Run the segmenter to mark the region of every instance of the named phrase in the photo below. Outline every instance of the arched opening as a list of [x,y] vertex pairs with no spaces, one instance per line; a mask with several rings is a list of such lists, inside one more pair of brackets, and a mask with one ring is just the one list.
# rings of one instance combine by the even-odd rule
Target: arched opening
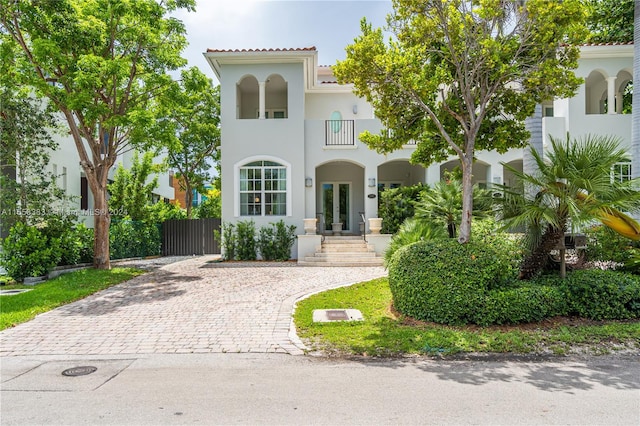
[[605,114],[606,112],[608,93],[607,82],[605,76],[599,71],[596,70],[591,72],[585,80],[585,110],[586,114]]
[[273,74],[268,77],[265,83],[265,118],[269,119],[273,118],[278,119],[288,118],[288,84],[281,75]]
[[257,79],[252,75],[247,75],[240,80],[237,84],[236,99],[236,118],[241,119],[253,119],[257,118],[257,112],[259,108],[259,87]]
[[[508,187],[515,188],[520,185],[521,185],[513,172],[509,168],[505,167],[503,171],[503,179],[504,185]],[[518,159],[507,163],[505,165],[510,167],[515,170],[519,172],[523,171],[523,159]]]
[[[490,170],[490,166],[483,162],[476,160],[473,164],[473,176],[472,181],[473,185],[477,185],[481,188],[487,188],[488,176]],[[440,179],[443,180],[450,176],[458,176],[461,178],[462,174],[462,170],[460,166],[460,161],[456,159],[445,163],[440,166]]]
[[632,107],[633,85],[632,76],[628,70],[622,70],[617,74],[616,83],[616,113],[621,114],[632,114]]

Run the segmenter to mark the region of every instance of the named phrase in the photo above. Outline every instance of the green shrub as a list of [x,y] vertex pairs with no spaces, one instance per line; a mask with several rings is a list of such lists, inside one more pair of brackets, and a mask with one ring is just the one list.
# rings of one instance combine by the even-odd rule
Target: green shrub
[[258,234],[257,245],[258,250],[262,259],[265,260],[274,260],[276,256],[276,252],[274,234],[274,227],[261,227]]
[[569,309],[562,286],[546,285],[532,285],[528,283],[517,287],[489,290],[484,299],[482,306],[474,320],[475,323],[480,325],[525,323],[539,321],[550,317],[567,314]]
[[420,194],[430,188],[422,184],[411,186],[406,186],[385,190],[380,193],[378,216],[383,219],[381,232],[385,234],[393,234],[397,232],[401,225],[406,219],[414,216],[415,212],[415,203],[420,198]]
[[82,247],[82,242],[77,236],[75,218],[71,216],[52,216],[47,218],[46,225],[42,228],[42,232],[48,240],[57,239],[60,245],[60,252],[61,256],[58,265],[75,265],[80,262]]
[[80,242],[79,263],[92,263],[94,255],[94,231],[92,228],[88,228],[83,224],[79,224],[75,226],[75,231],[76,237]]
[[564,283],[566,293],[568,297],[571,314],[595,320],[640,318],[640,278],[631,274],[615,271],[594,269],[588,270],[575,271],[568,275]]
[[273,260],[285,261],[291,258],[291,250],[295,241],[295,234],[296,226],[292,225],[288,226],[281,220],[271,225],[275,228],[274,235],[275,256]]
[[476,242],[483,243],[491,246],[498,252],[508,256],[510,265],[514,270],[518,269],[524,257],[524,245],[523,241],[524,235],[506,232],[501,229],[501,225],[491,218],[487,218],[472,221],[472,234],[471,239]]
[[638,248],[639,244],[619,234],[605,226],[601,225],[589,228],[586,232],[588,239],[586,252],[588,261],[611,261],[619,263],[625,263],[630,260],[633,255],[633,248]]
[[117,259],[157,255],[161,253],[161,235],[158,224],[152,223],[146,223],[141,221],[121,220],[115,220],[111,222],[110,231],[110,253],[112,259]]
[[395,235],[391,239],[389,246],[384,254],[384,262],[387,267],[394,253],[399,249],[405,246],[421,241],[425,241],[440,238],[447,238],[447,234],[445,230],[441,225],[425,219],[408,218],[400,227]]
[[2,242],[2,250],[0,253],[0,264],[14,280],[21,282],[27,277],[33,277],[46,275],[57,265],[61,257],[59,240],[55,238],[50,239],[36,227],[26,225],[18,221],[11,229],[8,236]]
[[220,232],[214,231],[215,238],[222,241],[222,252],[224,260],[231,260],[235,259],[236,253],[237,242],[235,232],[235,225],[231,223],[222,223],[221,227],[222,231],[222,238],[220,238]]
[[464,324],[474,322],[481,312],[486,292],[491,288],[503,286],[504,282],[515,275],[508,254],[498,252],[486,244],[474,242],[460,244],[454,239],[439,239],[415,243],[400,249],[394,254],[389,263],[389,282],[395,308],[401,312],[417,319],[447,324]]
[[256,235],[255,223],[252,221],[239,221],[236,225],[236,258],[239,260],[257,260]]

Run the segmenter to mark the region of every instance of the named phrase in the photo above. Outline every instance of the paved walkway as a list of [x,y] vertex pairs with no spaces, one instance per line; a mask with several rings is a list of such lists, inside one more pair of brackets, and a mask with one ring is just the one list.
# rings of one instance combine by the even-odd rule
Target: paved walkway
[[160,261],[152,272],[95,294],[89,297],[38,316],[34,320],[0,332],[0,356],[39,355],[87,355],[176,353],[269,352],[302,354],[303,345],[292,331],[291,316],[296,300],[310,293],[384,276],[385,270],[379,267],[341,268],[302,267],[292,263],[226,263],[213,262],[214,258],[204,256],[181,261],[162,266]]

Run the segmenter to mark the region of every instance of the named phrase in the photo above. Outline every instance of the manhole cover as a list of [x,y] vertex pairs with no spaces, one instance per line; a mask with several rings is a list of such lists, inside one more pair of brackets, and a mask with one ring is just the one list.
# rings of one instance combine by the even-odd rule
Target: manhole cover
[[312,314],[312,318],[313,322],[323,322],[346,321],[362,321],[363,319],[362,313],[358,310],[354,309],[315,309]]
[[67,369],[62,372],[62,375],[67,376],[81,376],[90,374],[96,371],[98,367],[88,366],[78,366],[80,367],[75,367]]
[[349,320],[349,316],[348,316],[346,311],[344,310],[327,310],[326,313],[327,319],[331,321]]
[[9,290],[0,290],[0,295],[11,295],[20,294],[26,292],[31,291],[31,289],[13,289]]

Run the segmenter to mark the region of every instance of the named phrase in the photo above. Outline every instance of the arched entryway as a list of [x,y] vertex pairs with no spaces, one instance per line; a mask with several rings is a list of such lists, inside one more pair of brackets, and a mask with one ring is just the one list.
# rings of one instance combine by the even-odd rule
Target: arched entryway
[[324,231],[331,231],[334,224],[341,223],[342,234],[352,234],[357,235],[361,234],[360,224],[361,220],[360,214],[365,211],[365,201],[364,167],[348,161],[333,161],[316,167],[316,202],[318,217]]

